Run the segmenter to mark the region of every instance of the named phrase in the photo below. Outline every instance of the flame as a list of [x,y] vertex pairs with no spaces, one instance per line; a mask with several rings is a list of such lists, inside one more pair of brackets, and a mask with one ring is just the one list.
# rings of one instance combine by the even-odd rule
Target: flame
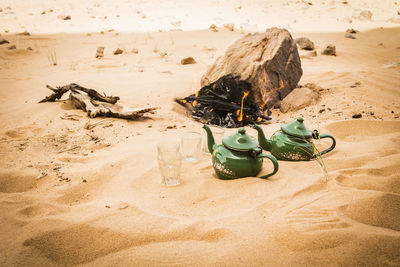
[[275,88],[269,91],[269,95],[268,93],[266,100],[263,103],[261,107],[261,110],[264,110],[264,108],[266,105],[271,96],[272,92],[279,90],[285,87],[284,86],[283,80],[280,79],[280,86],[279,88]]
[[261,110],[264,110],[264,108],[270,98],[270,95],[268,95],[266,99],[263,103],[261,107]]
[[242,122],[243,116],[243,106],[244,100],[248,95],[250,92],[251,91],[248,91],[244,93],[242,98],[241,105],[240,114],[238,118],[239,123],[241,120]]
[[[198,81],[198,69],[195,69],[193,75],[193,79],[192,88],[194,91],[195,96],[197,99],[199,92],[199,88],[198,90],[196,85]],[[197,104],[197,100],[194,100],[192,104],[194,108]]]

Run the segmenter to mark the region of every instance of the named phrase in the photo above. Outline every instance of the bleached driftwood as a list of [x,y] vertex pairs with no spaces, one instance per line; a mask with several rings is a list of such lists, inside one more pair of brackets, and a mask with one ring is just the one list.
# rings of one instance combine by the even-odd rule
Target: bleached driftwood
[[81,109],[86,112],[87,112],[88,116],[92,118],[101,116],[108,117],[123,118],[121,119],[133,120],[137,119],[147,113],[153,114],[157,108],[130,108],[124,105],[117,104],[117,100],[121,99],[117,96],[108,96],[104,94],[102,95],[95,90],[82,87],[74,83],[68,85],[55,88],[48,85],[46,87],[53,91],[53,94],[42,99],[39,103],[48,102],[53,102],[62,97],[66,92],[70,91],[69,98],[77,109]]

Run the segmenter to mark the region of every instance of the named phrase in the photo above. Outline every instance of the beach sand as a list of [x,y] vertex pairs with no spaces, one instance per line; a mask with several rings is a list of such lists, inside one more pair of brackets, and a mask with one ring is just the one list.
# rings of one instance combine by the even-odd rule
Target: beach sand
[[[257,9],[256,1],[251,5],[243,1],[219,1],[215,11],[209,0],[203,3],[174,1],[170,5],[149,1],[128,2],[124,1],[101,2],[89,1],[84,5],[74,1],[41,1],[40,7],[28,1],[1,1],[0,17],[1,35],[18,49],[8,50],[8,44],[0,46],[0,222],[0,266],[35,266],[80,265],[97,266],[168,265],[265,265],[274,266],[311,265],[328,266],[381,265],[400,266],[400,29],[396,23],[398,4],[393,1],[351,1],[347,4],[337,1],[315,2],[277,1],[263,9]],[[308,36],[316,45],[317,57],[307,57],[301,50],[303,75],[299,84],[314,83],[322,88],[320,102],[300,111],[285,113],[273,108],[271,123],[261,125],[268,138],[283,124],[303,115],[307,128],[334,135],[338,146],[323,157],[328,175],[327,182],[317,162],[279,162],[279,173],[266,180],[253,177],[227,181],[217,179],[211,164],[211,155],[203,153],[197,163],[182,163],[182,185],[168,188],[162,185],[156,157],[156,143],[178,138],[185,131],[203,132],[202,125],[191,118],[187,111],[172,101],[176,97],[187,96],[200,87],[200,79],[208,67],[233,42],[250,31],[264,31],[268,26],[286,26],[294,38]],[[50,92],[45,85],[60,86],[74,83],[120,97],[122,102],[133,107],[160,107],[155,113],[136,121],[107,118],[92,119],[65,100],[38,104]],[[323,56],[320,52],[330,43],[336,45],[337,56]],[[372,10],[372,21],[355,18],[363,9]],[[359,29],[355,40],[344,37],[347,27]],[[193,56],[198,64],[180,65],[180,59]],[[97,46],[105,46],[105,58],[95,59]],[[236,23],[234,32],[223,28],[222,23]],[[271,163],[265,163],[260,175],[272,171]],[[212,22],[219,27],[218,33],[207,29]],[[71,15],[71,20],[56,19],[59,14]],[[50,64],[49,55],[56,55],[57,66]],[[163,8],[177,11],[172,15],[161,12]],[[125,51],[120,55],[112,55],[117,47]],[[249,135],[257,136],[254,129],[246,127]],[[15,35],[27,29],[32,35]],[[351,117],[358,113],[363,115],[359,120]],[[192,9],[196,23],[188,16]],[[237,129],[226,129],[225,134],[233,133]],[[98,23],[89,23],[91,15]],[[199,19],[209,9],[209,16]],[[53,12],[39,15],[50,8]],[[263,20],[262,14],[273,16]],[[322,141],[321,148],[330,145]]]

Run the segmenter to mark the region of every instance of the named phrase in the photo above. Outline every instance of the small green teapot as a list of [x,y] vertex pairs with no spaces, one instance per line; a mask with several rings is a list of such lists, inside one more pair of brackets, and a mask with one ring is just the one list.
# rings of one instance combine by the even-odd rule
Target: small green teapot
[[223,144],[216,145],[210,128],[206,125],[203,126],[207,134],[208,149],[212,155],[212,161],[215,172],[220,179],[233,179],[245,177],[255,177],[261,170],[264,157],[269,159],[273,162],[274,169],[272,173],[259,177],[262,178],[267,178],[275,174],[278,170],[278,163],[275,157],[269,154],[263,154],[262,149],[255,138],[246,134],[246,130],[243,128],[239,128],[237,133],[224,137],[222,142]]
[[[296,121],[286,124],[281,124],[281,129],[273,134],[270,140],[266,139],[262,129],[258,124],[253,127],[258,131],[258,140],[261,146],[264,150],[269,151],[279,160],[298,161],[307,161],[315,158],[320,155],[326,154],[335,148],[336,142],[334,137],[328,134],[323,134],[319,135],[317,129],[312,132],[308,131],[303,123],[303,117],[298,117]],[[331,147],[319,153],[315,153],[315,147],[313,144],[311,139],[318,139],[329,138],[333,141]]]

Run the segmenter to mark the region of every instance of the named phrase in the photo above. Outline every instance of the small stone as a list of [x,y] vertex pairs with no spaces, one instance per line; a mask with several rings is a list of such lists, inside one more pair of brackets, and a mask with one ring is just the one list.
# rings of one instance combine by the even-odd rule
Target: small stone
[[394,111],[392,109],[391,113],[394,114]]
[[99,46],[97,49],[96,54],[96,58],[103,58],[104,54],[104,48],[103,46]]
[[294,39],[294,42],[301,48],[299,49],[308,50],[314,50],[315,46],[313,42],[308,38],[306,37],[302,37]]
[[29,47],[27,47],[28,52],[29,51],[33,51],[33,48]]
[[355,39],[357,38],[353,35],[349,33],[346,33],[345,36],[345,38],[354,39]]
[[174,125],[170,126],[172,125],[165,127],[168,129],[176,129],[177,127],[175,123]]
[[383,43],[379,43],[378,46],[383,46]]
[[12,50],[16,49],[16,46],[15,45],[13,45],[6,47],[10,50]]
[[0,38],[0,45],[9,43],[9,41],[3,38]]
[[42,11],[41,14],[42,15],[46,14],[46,11]]
[[372,12],[368,10],[363,10],[365,11],[361,11],[360,14],[360,18],[364,20],[371,20],[372,18]]
[[320,108],[319,113],[321,113],[325,112],[325,109],[321,109]]
[[230,23],[225,23],[227,24],[223,24],[223,27],[229,30],[230,31],[234,31],[234,24]]
[[330,44],[323,50],[322,54],[325,55],[329,55],[336,56],[336,47],[334,45]]
[[140,52],[135,48],[134,47],[131,51],[132,53],[137,54]]
[[214,32],[218,32],[217,26],[215,24],[211,24],[209,28],[211,30]]
[[119,48],[117,48],[113,53],[114,55],[118,55],[124,53],[122,52],[124,51]]
[[58,15],[58,18],[64,20],[71,20],[71,16],[69,15]]
[[193,57],[189,57],[181,59],[181,64],[184,65],[191,64],[195,64],[197,63]]
[[23,31],[25,32],[18,33],[17,35],[30,36],[31,34],[27,31]]
[[352,88],[358,87],[362,84],[361,83],[357,81],[358,82],[356,82],[352,85],[349,87]]
[[108,205],[105,205],[106,208],[112,208]]
[[302,54],[301,53],[300,58],[307,58],[316,57],[317,55],[317,51],[313,50],[315,51],[306,52],[308,53]]
[[352,28],[348,29],[347,28],[346,32],[351,34],[355,34],[359,32],[359,31]]
[[82,180],[83,183],[87,183],[87,180],[85,179]]
[[362,114],[360,113],[352,115],[352,118],[357,118],[355,119],[362,118]]
[[316,104],[319,98],[319,94],[313,90],[305,87],[300,87],[302,88],[296,88],[291,91],[281,102],[280,100],[280,111],[284,113],[285,113],[289,111],[296,111],[304,108],[308,106]]

